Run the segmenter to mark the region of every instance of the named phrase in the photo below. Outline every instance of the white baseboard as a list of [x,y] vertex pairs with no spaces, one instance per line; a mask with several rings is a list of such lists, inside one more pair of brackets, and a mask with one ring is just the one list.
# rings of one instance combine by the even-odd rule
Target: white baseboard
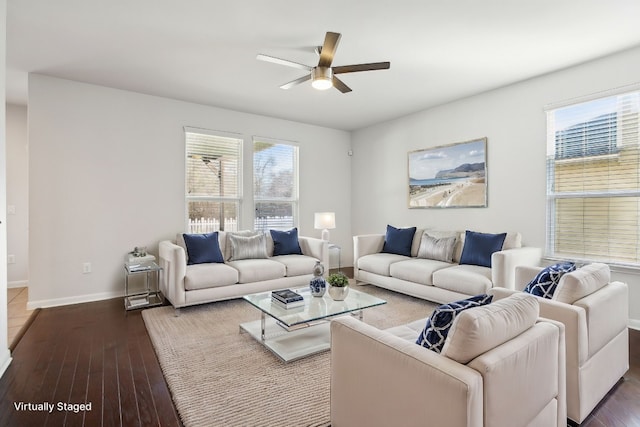
[[27,287],[28,285],[28,280],[23,280],[19,281],[12,281],[7,283],[7,288],[12,288]]
[[27,304],[27,310],[33,310],[39,308],[46,308],[83,303],[92,302],[115,298],[123,297],[124,293],[122,292],[105,292],[101,293],[53,299],[30,301]]
[[2,349],[0,355],[0,379],[4,373],[9,366],[12,360],[11,355],[11,354],[8,348],[6,349]]
[[629,319],[628,326],[629,328],[640,331],[640,320],[636,319]]

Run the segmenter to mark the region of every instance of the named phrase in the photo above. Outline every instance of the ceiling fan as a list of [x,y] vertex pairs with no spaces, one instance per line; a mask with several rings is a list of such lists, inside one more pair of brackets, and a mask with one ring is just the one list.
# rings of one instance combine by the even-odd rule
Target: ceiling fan
[[338,74],[385,69],[390,69],[390,62],[382,62],[341,66],[331,67],[334,55],[341,37],[341,33],[327,32],[325,38],[323,45],[316,48],[316,52],[320,55],[318,65],[314,67],[309,66],[295,62],[261,54],[257,54],[257,59],[260,60],[297,68],[309,72],[304,76],[280,86],[281,89],[288,89],[304,82],[308,80],[312,80],[312,86],[317,89],[324,90],[334,87],[344,94],[353,91],[345,83],[336,76]]

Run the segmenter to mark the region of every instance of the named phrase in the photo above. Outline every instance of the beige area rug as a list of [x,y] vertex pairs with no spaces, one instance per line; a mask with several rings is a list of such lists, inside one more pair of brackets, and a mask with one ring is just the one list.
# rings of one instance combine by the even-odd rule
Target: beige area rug
[[[246,333],[239,331],[239,323],[260,319],[259,311],[243,300],[237,299],[181,309],[181,316],[175,317],[173,308],[169,306],[154,308],[142,312],[144,320],[177,409],[185,427],[200,426],[284,426],[327,426],[330,421],[330,352],[325,352],[285,364]],[[388,304],[364,310],[364,321],[382,329],[428,316],[435,307],[433,303],[372,286],[358,284],[353,287],[386,300]]]

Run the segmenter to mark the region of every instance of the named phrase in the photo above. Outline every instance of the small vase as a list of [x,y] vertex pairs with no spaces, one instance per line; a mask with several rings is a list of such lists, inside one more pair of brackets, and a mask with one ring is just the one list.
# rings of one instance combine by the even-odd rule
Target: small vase
[[310,287],[312,296],[317,297],[323,297],[326,291],[326,283],[325,279],[321,276],[315,276],[310,282]]
[[349,286],[342,287],[330,286],[329,287],[329,294],[333,300],[340,301],[344,300],[347,296],[349,292]]
[[315,297],[323,297],[326,291],[326,282],[323,276],[324,272],[324,267],[318,260],[313,269],[313,273],[314,277],[310,281],[311,294]]

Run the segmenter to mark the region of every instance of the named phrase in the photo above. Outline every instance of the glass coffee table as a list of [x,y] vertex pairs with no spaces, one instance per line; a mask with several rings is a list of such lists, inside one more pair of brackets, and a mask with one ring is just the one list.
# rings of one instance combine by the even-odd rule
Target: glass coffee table
[[311,295],[310,288],[292,289],[304,297],[304,306],[292,308],[284,308],[272,302],[271,292],[266,292],[247,295],[242,298],[261,311],[260,320],[240,324],[241,331],[245,331],[285,362],[289,362],[307,356],[328,350],[330,346],[330,333],[329,322],[332,317],[349,314],[356,316],[362,321],[364,309],[386,304],[386,301],[357,290],[350,288],[349,293],[344,301],[334,301],[327,293],[322,297],[315,297]]

